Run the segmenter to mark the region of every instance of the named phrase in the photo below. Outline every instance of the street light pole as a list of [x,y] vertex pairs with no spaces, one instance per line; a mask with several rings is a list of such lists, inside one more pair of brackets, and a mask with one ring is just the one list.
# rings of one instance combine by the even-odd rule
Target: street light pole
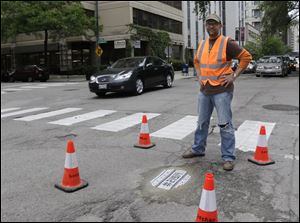
[[[98,7],[99,9],[98,5],[98,1],[96,1],[96,50],[99,43],[99,22]],[[96,55],[96,62],[97,70],[100,66],[101,64],[101,57],[98,58]]]

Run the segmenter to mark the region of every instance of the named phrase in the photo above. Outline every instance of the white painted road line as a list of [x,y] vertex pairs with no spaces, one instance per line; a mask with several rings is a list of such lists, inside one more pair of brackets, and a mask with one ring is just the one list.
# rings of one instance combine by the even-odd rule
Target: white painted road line
[[23,89],[39,89],[46,88],[46,86],[23,86],[19,88]]
[[240,125],[238,129],[235,133],[236,141],[236,145],[235,147],[245,152],[250,151],[255,151],[257,146],[260,129],[261,125],[265,125],[266,129],[266,136],[267,140],[268,140],[274,127],[276,123],[272,123],[256,121],[252,121],[246,120]]
[[109,110],[99,110],[97,111],[96,111],[79,115],[63,119],[57,120],[58,121],[48,122],[50,124],[54,124],[68,126],[73,125],[73,124],[89,120],[105,116],[113,113],[117,111]]
[[92,129],[108,131],[115,132],[117,132],[133,126],[138,124],[142,122],[142,116],[145,115],[146,115],[148,120],[149,120],[160,115],[161,114],[153,113],[135,113],[135,114],[110,122],[102,124],[92,128]]
[[44,113],[28,116],[20,118],[15,119],[13,120],[24,121],[30,121],[37,120],[45,118],[59,115],[64,114],[71,112],[77,111],[83,109],[81,108],[66,108],[64,109],[58,110]]
[[185,117],[161,129],[151,134],[151,136],[163,138],[167,138],[181,140],[191,133],[196,130],[197,124],[198,116],[185,116]]
[[3,114],[3,116],[1,113],[1,118],[12,116],[23,114],[32,112],[37,111],[48,109],[48,107],[44,107],[40,108],[35,108],[23,110],[15,112]]
[[5,109],[1,109],[1,113],[12,111],[18,110],[21,108],[9,108]]
[[29,90],[31,89],[27,89],[15,88],[5,88],[7,89],[3,89],[3,91],[8,92],[20,91],[24,91]]

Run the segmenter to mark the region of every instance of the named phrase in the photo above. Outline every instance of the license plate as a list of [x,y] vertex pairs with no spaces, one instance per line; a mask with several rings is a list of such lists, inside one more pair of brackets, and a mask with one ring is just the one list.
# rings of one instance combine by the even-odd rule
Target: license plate
[[107,84],[101,84],[97,87],[100,89],[107,89]]

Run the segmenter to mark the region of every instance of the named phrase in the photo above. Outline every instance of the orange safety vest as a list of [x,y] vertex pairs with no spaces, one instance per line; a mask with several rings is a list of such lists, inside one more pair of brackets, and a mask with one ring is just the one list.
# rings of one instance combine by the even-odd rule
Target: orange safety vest
[[231,68],[231,61],[226,61],[226,51],[228,39],[229,38],[222,35],[220,35],[217,39],[209,53],[209,39],[201,40],[198,48],[197,53],[200,69],[200,74],[199,78],[204,85],[208,82],[213,86],[217,86],[221,84],[220,77],[233,72]]

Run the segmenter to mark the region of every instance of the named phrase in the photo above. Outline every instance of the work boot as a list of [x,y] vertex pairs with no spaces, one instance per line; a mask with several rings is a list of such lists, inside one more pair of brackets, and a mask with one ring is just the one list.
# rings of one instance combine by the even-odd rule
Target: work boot
[[205,156],[205,154],[196,154],[190,151],[182,155],[183,158],[188,159],[188,158],[201,157]]
[[229,171],[233,170],[234,166],[233,161],[225,161],[224,166],[223,164],[223,169],[227,171]]

